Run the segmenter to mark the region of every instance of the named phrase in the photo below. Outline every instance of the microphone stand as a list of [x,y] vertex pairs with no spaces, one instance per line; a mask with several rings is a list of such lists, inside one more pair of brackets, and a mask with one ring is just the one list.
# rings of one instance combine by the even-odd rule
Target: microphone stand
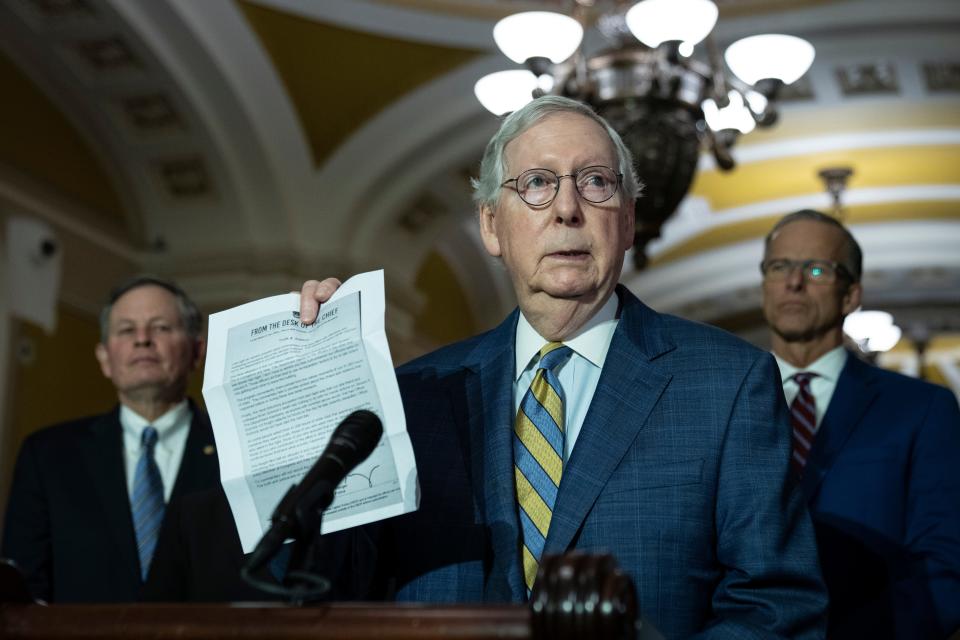
[[[314,569],[323,566],[321,553],[320,528],[323,512],[334,502],[336,488],[353,468],[369,457],[382,437],[382,423],[375,413],[360,409],[347,416],[334,431],[327,445],[315,463],[300,482],[290,487],[271,515],[271,525],[241,569],[241,578],[255,588],[286,598],[297,604],[318,599],[331,591],[331,582],[328,578],[315,574]],[[258,578],[252,574],[266,565],[291,537],[295,541],[287,571],[279,586]]]
[[[241,570],[241,578],[250,585],[259,590],[282,597],[292,605],[301,606],[306,603],[318,601],[330,592],[332,583],[327,577],[313,573],[312,568],[317,566],[323,544],[322,536],[320,532],[323,512],[331,501],[311,501],[306,502],[316,507],[308,510],[295,509],[296,526],[294,530],[302,534],[295,536],[288,563],[279,585],[262,579],[251,573],[246,565]],[[290,497],[297,485],[293,485],[281,501],[280,506]],[[275,557],[283,547],[279,547],[270,557]],[[319,491],[315,489],[307,495],[311,497]]]
[[314,568],[318,566],[322,551],[325,545],[320,531],[318,515],[317,527],[307,538],[295,541],[285,575],[282,583],[291,589],[291,603],[298,606],[320,599],[329,593],[332,585],[330,579],[313,572]]

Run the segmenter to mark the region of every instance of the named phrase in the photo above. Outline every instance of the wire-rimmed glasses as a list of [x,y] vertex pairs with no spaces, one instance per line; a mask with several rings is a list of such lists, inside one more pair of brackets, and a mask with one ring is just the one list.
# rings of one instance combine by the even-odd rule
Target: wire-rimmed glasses
[[835,282],[839,276],[853,281],[852,275],[843,265],[835,261],[814,259],[810,260],[792,260],[784,258],[766,259],[759,265],[764,278],[769,281],[779,281],[786,280],[795,269],[800,269],[805,280],[814,283],[831,284]]
[[598,165],[579,169],[569,174],[559,175],[549,169],[535,168],[524,171],[516,178],[509,179],[501,183],[502,188],[514,182],[514,188],[521,199],[531,207],[543,207],[549,205],[555,198],[558,193],[561,179],[569,177],[573,179],[577,192],[585,201],[596,204],[607,201],[615,195],[622,180],[622,175],[609,167]]

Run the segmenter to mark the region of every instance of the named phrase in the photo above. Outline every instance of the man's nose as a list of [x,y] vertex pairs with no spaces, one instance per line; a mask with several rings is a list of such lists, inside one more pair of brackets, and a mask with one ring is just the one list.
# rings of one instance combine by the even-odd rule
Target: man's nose
[[152,334],[151,329],[147,327],[137,328],[135,335],[135,344],[140,345],[147,345],[151,344],[152,340]]
[[553,212],[557,223],[574,224],[579,223],[582,219],[581,199],[576,187],[575,178],[571,176],[563,176],[559,182],[559,189],[553,204]]
[[805,277],[802,265],[796,264],[790,267],[785,282],[788,288],[792,290],[797,290],[802,289],[805,283]]

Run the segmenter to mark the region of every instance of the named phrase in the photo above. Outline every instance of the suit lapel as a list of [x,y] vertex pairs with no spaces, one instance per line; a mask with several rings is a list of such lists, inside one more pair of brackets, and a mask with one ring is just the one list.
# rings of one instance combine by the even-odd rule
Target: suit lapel
[[468,417],[472,451],[482,452],[482,458],[472,460],[473,481],[491,538],[493,555],[486,595],[487,599],[496,600],[510,599],[517,601],[526,598],[519,558],[519,527],[514,487],[512,439],[513,411],[513,376],[515,368],[514,348],[516,325],[520,313],[516,310],[499,326],[487,335],[472,353],[466,364],[470,372],[465,381],[468,404]]
[[814,497],[837,456],[877,394],[877,390],[872,387],[874,377],[870,366],[862,362],[854,354],[848,354],[847,360],[841,373],[829,406],[819,427],[808,459],[804,469],[801,483],[804,495],[809,503]]
[[621,318],[612,340],[596,390],[570,459],[565,467],[546,545],[546,552],[563,552],[568,548],[596,499],[641,429],[645,428],[647,417],[672,377],[652,360],[673,348],[659,316],[621,287],[619,291],[623,301]]
[[118,562],[136,574],[136,581],[140,580],[138,559],[126,478],[122,428],[119,421],[119,406],[103,416],[90,426],[88,436],[82,439],[79,452],[94,487],[94,494],[102,510],[105,528],[113,539],[113,546]]
[[216,484],[219,471],[213,435],[209,420],[191,401],[190,405],[192,416],[190,428],[183,454],[171,496],[171,502],[185,495],[198,490],[207,488]]

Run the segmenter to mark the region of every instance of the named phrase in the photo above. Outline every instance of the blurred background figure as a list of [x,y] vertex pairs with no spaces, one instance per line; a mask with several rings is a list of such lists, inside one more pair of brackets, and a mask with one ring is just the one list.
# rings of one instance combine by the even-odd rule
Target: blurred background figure
[[764,309],[793,422],[793,465],[814,520],[822,567],[831,597],[829,638],[943,638],[960,626],[960,447],[960,412],[955,398],[948,389],[869,365],[843,347],[843,319],[861,304],[862,251],[851,233],[834,218],[814,210],[800,210],[781,219],[767,237],[762,265]]
[[115,387],[119,404],[108,413],[75,420],[38,431],[25,440],[18,457],[5,520],[2,555],[14,560],[26,575],[33,597],[55,603],[129,601],[136,599],[149,568],[168,500],[218,483],[220,477],[208,416],[186,398],[187,379],[204,355],[201,313],[177,285],[152,277],[139,277],[116,288],[101,314],[102,337],[94,352],[103,374]]

